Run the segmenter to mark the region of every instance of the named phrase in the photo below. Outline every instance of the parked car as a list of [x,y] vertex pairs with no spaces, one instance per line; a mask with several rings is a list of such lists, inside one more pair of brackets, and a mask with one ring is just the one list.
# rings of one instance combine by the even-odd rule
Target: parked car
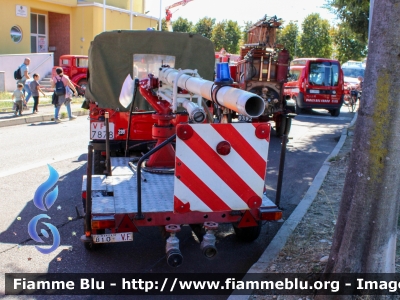
[[360,76],[364,78],[365,69],[365,65],[363,62],[353,61],[348,61],[342,65],[342,69],[344,74],[344,81],[345,85],[351,85],[349,86],[358,85],[358,82],[359,84],[358,77]]
[[350,100],[351,92],[357,90],[359,90],[359,82],[361,82],[357,79],[360,77],[364,78],[365,68],[366,66],[364,62],[358,61],[348,61],[342,65],[342,69],[344,74],[344,90],[345,92],[344,101],[348,102]]

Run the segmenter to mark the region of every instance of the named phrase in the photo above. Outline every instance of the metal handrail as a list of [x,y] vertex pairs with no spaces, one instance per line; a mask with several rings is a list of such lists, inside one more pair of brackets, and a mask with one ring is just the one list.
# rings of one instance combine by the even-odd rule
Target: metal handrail
[[32,70],[31,71],[30,73],[32,73],[45,63],[46,61],[52,57],[52,56],[50,53],[49,56],[37,66]]

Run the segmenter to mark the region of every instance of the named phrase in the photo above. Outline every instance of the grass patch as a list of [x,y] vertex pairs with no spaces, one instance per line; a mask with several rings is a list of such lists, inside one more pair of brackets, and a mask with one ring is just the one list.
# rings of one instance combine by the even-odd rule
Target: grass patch
[[[11,101],[0,101],[0,109],[12,109],[13,105],[13,102]],[[41,104],[42,105],[51,104],[51,98],[49,97],[43,97],[43,96],[39,98],[39,108]],[[29,100],[28,105],[32,106],[34,102],[32,96]],[[0,99],[1,100],[7,100],[11,99],[11,93],[10,96],[8,98],[4,99]]]
[[4,100],[11,99],[12,95],[12,93],[8,92],[0,92],[0,100]]
[[65,112],[61,112],[60,114],[60,118],[63,119],[67,117],[67,113]]
[[334,162],[339,160],[341,158],[339,157],[341,156],[338,155],[334,156],[330,158],[329,158],[328,162]]

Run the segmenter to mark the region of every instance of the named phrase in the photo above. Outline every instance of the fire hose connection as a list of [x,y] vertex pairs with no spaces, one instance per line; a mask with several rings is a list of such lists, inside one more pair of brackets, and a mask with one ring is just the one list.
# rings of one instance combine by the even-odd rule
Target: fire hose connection
[[179,246],[179,240],[176,236],[176,233],[180,231],[180,225],[171,224],[165,226],[166,231],[170,233],[170,237],[167,239],[166,244],[166,256],[168,265],[172,267],[178,267],[182,264],[183,260],[183,257],[180,251]]
[[200,248],[203,254],[206,258],[211,259],[215,257],[217,255],[218,251],[215,245],[216,241],[215,233],[218,228],[218,224],[214,222],[206,222],[205,221],[204,226],[206,230],[206,234],[204,235],[203,240],[201,243]]

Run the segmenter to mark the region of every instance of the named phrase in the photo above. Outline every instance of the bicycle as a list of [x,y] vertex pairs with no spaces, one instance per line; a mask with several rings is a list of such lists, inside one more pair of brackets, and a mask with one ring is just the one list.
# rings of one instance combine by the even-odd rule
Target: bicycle
[[344,105],[347,106],[350,112],[354,112],[356,109],[356,104],[361,92],[359,92],[355,90],[347,90],[347,93],[345,90],[344,101]]
[[348,103],[349,111],[354,112],[355,110],[358,97],[358,91],[354,90],[352,90],[350,94],[349,105]]

